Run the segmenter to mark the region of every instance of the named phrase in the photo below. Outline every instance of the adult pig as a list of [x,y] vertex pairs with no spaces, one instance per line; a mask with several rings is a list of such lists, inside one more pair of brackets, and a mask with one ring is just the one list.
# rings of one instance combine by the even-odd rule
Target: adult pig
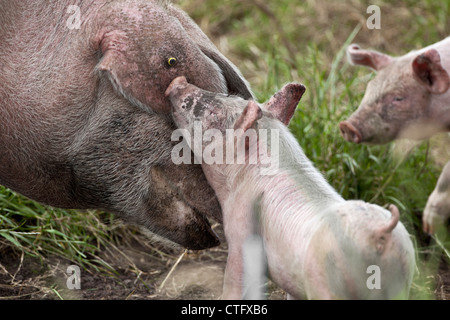
[[357,111],[347,120],[340,123],[340,130],[346,140],[356,143],[369,143],[378,144],[390,142],[397,138],[408,138],[421,139],[426,138],[439,131],[446,131],[450,129],[450,77],[450,37],[418,51],[413,51],[401,57],[394,57],[374,51],[364,50],[354,44],[349,46],[347,50],[349,61],[354,64],[369,67],[377,72],[375,78],[369,82],[364,97]]
[[16,1],[0,0],[0,183],[32,199],[56,207],[86,209],[100,209],[114,213],[128,222],[142,226],[154,233],[190,249],[200,249],[217,245],[218,241],[207,220],[207,216],[221,220],[221,209],[213,191],[207,183],[200,166],[174,166],[170,157],[172,146],[170,135],[175,128],[169,114],[170,105],[163,92],[174,78],[183,75],[200,87],[213,91],[250,98],[252,94],[239,72],[214,46],[191,19],[186,14],[165,1],[137,0],[119,1],[46,1],[40,0]]
[[[269,272],[272,280],[284,289],[292,298],[323,299],[387,299],[408,297],[415,265],[413,245],[405,228],[399,220],[399,210],[394,206],[389,207],[391,212],[378,206],[360,201],[346,201],[330,186],[307,158],[291,133],[286,128],[305,89],[301,84],[289,84],[263,105],[237,97],[208,92],[186,82],[183,77],[174,80],[166,92],[172,102],[173,116],[184,137],[193,148],[197,158],[221,154],[215,162],[203,161],[202,167],[208,180],[216,193],[223,209],[225,234],[228,244],[228,257],[225,273],[223,299],[241,299],[247,288],[243,283],[243,246],[254,230],[259,230],[265,248]],[[246,162],[239,164],[239,149],[244,146]],[[201,130],[205,133],[199,142],[197,134]],[[273,162],[278,165],[272,165],[267,169],[266,164]],[[259,224],[255,226],[253,220],[259,220]],[[259,207],[259,212],[252,211]]]

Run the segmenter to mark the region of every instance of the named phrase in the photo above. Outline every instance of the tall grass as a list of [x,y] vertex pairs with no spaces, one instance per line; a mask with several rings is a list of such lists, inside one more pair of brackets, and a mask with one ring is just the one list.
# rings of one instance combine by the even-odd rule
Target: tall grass
[[10,190],[0,186],[0,247],[9,246],[18,251],[22,251],[29,255],[43,260],[47,257],[54,255],[64,258],[84,267],[90,267],[97,271],[114,274],[114,268],[98,256],[100,249],[109,248],[120,242],[123,237],[123,231],[119,225],[113,222],[113,215],[91,211],[81,212],[74,210],[65,210],[53,208],[30,200],[15,193]]

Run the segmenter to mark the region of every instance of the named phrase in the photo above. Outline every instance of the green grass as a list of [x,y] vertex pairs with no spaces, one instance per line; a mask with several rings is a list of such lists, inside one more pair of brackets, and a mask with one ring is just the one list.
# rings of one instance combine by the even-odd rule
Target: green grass
[[[185,9],[217,44],[220,50],[238,66],[249,81],[258,99],[264,101],[285,84],[292,81],[302,82],[308,87],[290,127],[306,153],[335,189],[347,199],[359,199],[383,205],[394,202],[402,212],[401,219],[412,236],[416,247],[418,266],[410,297],[417,299],[433,299],[437,267],[442,256],[449,258],[450,244],[446,233],[426,244],[425,237],[421,231],[421,214],[428,196],[434,188],[440,169],[430,158],[429,142],[425,141],[399,157],[394,157],[395,143],[382,146],[355,145],[344,141],[339,132],[338,124],[353,112],[361,100],[367,83],[373,75],[369,70],[348,65],[343,52],[347,43],[356,42],[363,46],[398,55],[437,41],[450,34],[450,6],[448,1],[396,1],[394,7],[390,1],[374,1],[382,8],[382,30],[366,30],[365,25],[367,3],[362,1],[341,2],[280,0],[268,2],[257,0],[242,1],[236,0],[213,1],[195,0],[176,1]],[[98,255],[100,248],[113,247],[123,240],[123,229],[115,227],[112,216],[104,213],[68,211],[46,207],[26,199],[0,186],[0,247],[7,246],[44,259],[47,255],[56,254],[84,266],[105,270],[112,270]]]
[[71,210],[62,210],[39,204],[15,193],[10,190],[0,186],[0,245],[8,245],[17,250],[22,251],[31,256],[37,257],[44,261],[47,256],[55,255],[67,259],[84,267],[90,267],[97,271],[113,274],[115,270],[98,256],[99,250],[107,247],[112,248],[123,239],[123,233],[121,227],[114,223],[112,215],[90,211],[82,212]]

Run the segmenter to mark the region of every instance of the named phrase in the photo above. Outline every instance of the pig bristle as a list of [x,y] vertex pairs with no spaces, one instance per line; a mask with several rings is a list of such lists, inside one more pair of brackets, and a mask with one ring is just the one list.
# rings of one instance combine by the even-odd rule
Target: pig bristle
[[160,6],[164,8],[165,9],[167,9],[172,3],[172,1],[168,0],[159,0],[159,2]]

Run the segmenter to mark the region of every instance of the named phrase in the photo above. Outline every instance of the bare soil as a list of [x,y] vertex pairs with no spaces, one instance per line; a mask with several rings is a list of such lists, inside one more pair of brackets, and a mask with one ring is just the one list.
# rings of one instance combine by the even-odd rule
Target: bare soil
[[[101,258],[115,269],[115,273],[109,273],[92,268],[80,269],[81,290],[68,290],[67,282],[71,274],[67,274],[67,268],[75,263],[56,257],[48,257],[43,261],[14,251],[10,248],[0,248],[0,299],[27,300],[154,300],[216,300],[220,298],[227,253],[226,242],[215,248],[196,252],[170,248],[160,244],[149,243],[145,237],[140,235],[131,243],[118,247],[114,250],[105,249],[101,254]],[[449,265],[442,256],[437,272],[431,273],[425,277],[431,288],[435,299],[440,300],[450,300],[450,274]],[[267,293],[269,300],[286,299],[286,293],[269,281]],[[411,299],[421,299],[420,290],[413,286]]]
[[[115,273],[95,270],[91,267],[80,270],[81,290],[68,289],[67,283],[72,273],[67,274],[67,268],[75,263],[54,256],[48,257],[43,261],[14,251],[9,247],[0,250],[0,299],[47,300],[61,299],[69,300],[216,300],[220,298],[227,253],[225,241],[218,247],[201,251],[188,251],[168,247],[161,244],[149,243],[146,237],[140,234],[133,242],[116,248],[112,250],[105,249],[99,256],[114,269]],[[285,299],[285,293],[269,282],[269,299]]]

